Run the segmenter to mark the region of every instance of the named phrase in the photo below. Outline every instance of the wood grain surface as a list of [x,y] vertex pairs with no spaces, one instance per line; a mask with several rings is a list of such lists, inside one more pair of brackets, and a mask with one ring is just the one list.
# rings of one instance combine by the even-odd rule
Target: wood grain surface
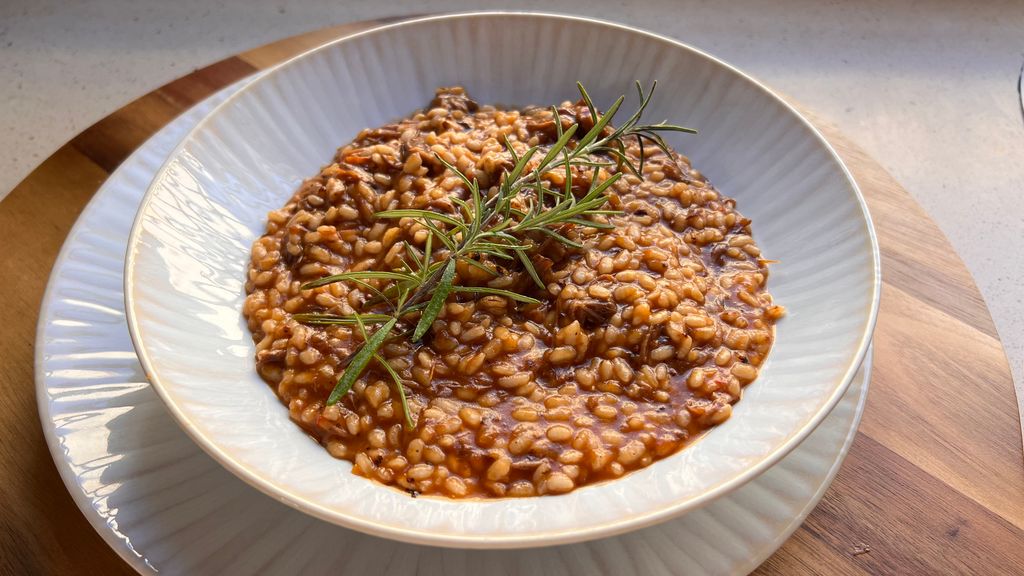
[[[838,150],[867,196],[882,248],[884,285],[875,342],[874,372],[864,419],[847,460],[819,506],[781,549],[758,569],[757,574],[1020,574],[1024,569],[1024,473],[1017,405],[1008,365],[987,308],[970,275],[939,229],[888,173],[822,119],[808,114]],[[343,25],[276,42],[200,69],[136,100],[81,133],[45,161],[0,204],[0,286],[4,312],[0,333],[0,574],[129,574],[133,571],[108,548],[79,512],[57,474],[42,434],[36,408],[32,358],[37,314],[49,271],[65,237],[81,210],[111,171],[151,135],[183,111],[228,84],[325,41],[381,23],[377,21]]]

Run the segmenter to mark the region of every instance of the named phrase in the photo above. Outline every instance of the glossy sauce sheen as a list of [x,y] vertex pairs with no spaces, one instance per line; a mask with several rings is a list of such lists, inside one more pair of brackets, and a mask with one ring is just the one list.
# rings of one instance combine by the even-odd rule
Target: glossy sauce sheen
[[[550,146],[558,135],[551,109],[500,110],[475,104],[460,88],[441,89],[428,109],[398,123],[364,131],[317,176],[305,182],[283,209],[269,213],[267,233],[254,243],[244,312],[257,345],[256,367],[288,408],[291,416],[335,456],[354,462],[353,471],[416,495],[423,493],[454,497],[518,497],[563,493],[590,483],[615,478],[681,450],[696,434],[728,419],[743,387],[753,381],[772,344],[772,323],[784,313],[764,290],[768,269],[750,235],[750,223],[680,155],[667,156],[650,145],[644,148],[643,178],[625,174],[609,191],[609,207],[623,213],[606,218],[615,228],[606,230],[571,225],[559,231],[585,246],[580,250],[540,239],[531,259],[547,286],[539,289],[522,269],[504,262],[480,261],[500,272],[496,277],[460,262],[455,284],[489,286],[526,294],[543,301],[540,305],[524,305],[502,297],[452,293],[429,333],[417,344],[401,338],[386,343],[379,352],[403,378],[415,426],[406,427],[394,382],[374,363],[336,406],[324,405],[361,337],[352,326],[303,326],[290,316],[296,313],[350,314],[382,311],[365,303],[373,293],[353,283],[336,283],[301,291],[300,284],[342,271],[398,269],[407,244],[423,250],[428,232],[416,219],[382,220],[373,214],[386,209],[416,208],[455,213],[450,196],[468,197],[463,185],[434,155],[440,155],[488,190],[513,163],[501,143],[506,135],[520,154],[532,145]],[[564,126],[578,121],[580,136],[594,124],[585,105],[564,103],[559,108]],[[573,173],[573,189],[585,194],[591,173]],[[564,173],[543,176],[555,188],[563,186]],[[639,161],[640,147],[627,142],[627,155]]]

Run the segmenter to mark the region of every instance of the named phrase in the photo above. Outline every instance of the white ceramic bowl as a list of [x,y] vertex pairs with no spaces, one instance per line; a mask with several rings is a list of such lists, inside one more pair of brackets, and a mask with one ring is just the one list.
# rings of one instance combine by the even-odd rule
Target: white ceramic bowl
[[[538,14],[488,13],[433,17],[386,26],[327,44],[279,66],[219,106],[177,147],[152,183],[136,219],[126,258],[125,290],[130,331],[148,377],[186,433],[225,467],[272,497],[325,520],[373,534],[417,543],[464,547],[519,547],[557,544],[615,534],[679,515],[730,491],[767,469],[808,435],[842,396],[865,354],[878,306],[880,257],[865,204],[847,170],[824,139],[799,114],[753,79],[708,55],[672,40],[618,25],[574,17]],[[283,205],[301,180],[313,174],[362,128],[381,125],[427,104],[437,86],[463,84],[478,101],[519,105],[552,103],[575,98],[575,80],[583,81],[600,106],[657,78],[660,88],[647,117],[698,127],[701,135],[672,140],[753,222],[754,235],[767,256],[776,260],[768,288],[791,313],[778,327],[777,342],[758,380],[746,390],[732,418],[680,453],[616,481],[584,487],[566,495],[536,498],[459,501],[425,497],[416,499],[349,473],[350,463],[332,458],[287,418],[287,411],[254,371],[254,347],[240,312],[250,244],[264,229],[266,213]]]

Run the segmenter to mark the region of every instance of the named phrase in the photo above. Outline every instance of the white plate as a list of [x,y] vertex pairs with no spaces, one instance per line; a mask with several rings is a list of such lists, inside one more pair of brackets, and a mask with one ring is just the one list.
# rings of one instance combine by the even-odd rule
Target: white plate
[[685,517],[617,538],[523,552],[456,551],[398,544],[323,523],[271,500],[222,469],[180,430],[147,383],[133,351],[125,323],[121,279],[123,255],[132,216],[150,179],[173,146],[199,119],[237,87],[232,87],[200,104],[167,126],[141,147],[103,184],[72,230],[53,269],[39,320],[36,367],[39,413],[54,461],[71,495],[93,527],[116,552],[142,574],[291,574],[347,571],[364,575],[413,573],[485,576],[499,570],[504,574],[618,575],[633,572],[655,575],[678,574],[683,566],[689,574],[742,574],[761,564],[799,525],[821,497],[847,452],[865,403],[870,356],[842,401],[814,433],[776,466],[736,492]]
[[[866,352],[877,309],[879,275],[877,246],[862,197],[835,152],[803,118],[764,87],[720,61],[677,42],[618,25],[564,16],[494,13],[435,17],[382,27],[326,45],[273,69],[214,110],[182,142],[155,178],[137,216],[126,257],[125,281],[129,330],[148,377],[180,425],[207,452],[242,479],[283,502],[322,519],[372,534],[423,544],[486,548],[538,546],[612,535],[677,516],[730,492],[768,468],[809,434],[841,398]],[[614,481],[586,486],[564,495],[530,499],[456,500],[410,496],[349,473],[350,463],[334,459],[289,419],[287,411],[253,369],[254,346],[241,314],[250,245],[265,229],[266,213],[283,205],[303,178],[316,174],[337,148],[364,127],[381,125],[426,104],[436,86],[462,83],[481,102],[550,103],[573,97],[575,79],[589,86],[596,102],[607,103],[639,82],[661,81],[647,119],[669,118],[702,129],[699,136],[672,139],[754,222],[754,235],[767,257],[778,259],[768,288],[790,313],[778,328],[778,338],[757,382],[746,389],[731,418],[682,451]]]

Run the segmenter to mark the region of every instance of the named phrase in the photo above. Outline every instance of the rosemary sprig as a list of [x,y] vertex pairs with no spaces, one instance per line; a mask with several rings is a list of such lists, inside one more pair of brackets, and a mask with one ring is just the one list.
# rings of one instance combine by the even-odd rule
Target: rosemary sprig
[[[457,208],[453,215],[416,209],[399,209],[377,212],[376,219],[415,219],[430,231],[422,254],[407,243],[402,269],[350,272],[328,276],[302,285],[304,291],[336,282],[352,282],[377,295],[368,304],[382,304],[388,309],[387,313],[361,313],[345,316],[310,313],[292,315],[297,321],[313,325],[356,325],[364,341],[346,360],[346,368],[326,402],[330,405],[340,401],[373,360],[382,366],[396,384],[407,426],[414,427],[400,375],[377,352],[391,338],[408,336],[416,343],[428,332],[452,292],[502,296],[525,305],[539,305],[537,298],[498,288],[456,285],[456,265],[459,261],[496,276],[500,273],[489,262],[503,261],[509,268],[518,264],[541,290],[545,286],[530,257],[541,245],[535,240],[544,236],[573,249],[583,246],[565,234],[573,226],[598,229],[613,227],[597,217],[618,213],[604,208],[608,198],[607,191],[628,171],[638,176],[642,175],[645,143],[652,144],[673,158],[661,132],[697,133],[693,129],[665,123],[641,124],[642,115],[651,101],[657,82],[646,94],[638,81],[639,108],[617,129],[610,124],[626,98],[620,97],[601,115],[583,85],[576,85],[594,123],[584,134],[578,121],[564,128],[557,108],[552,107],[558,139],[546,151],[535,145],[519,155],[507,137],[504,142],[513,167],[503,173],[496,190],[481,191],[478,183],[436,154],[437,160],[463,182],[469,198],[449,197]],[[591,170],[590,188],[581,197],[573,190],[573,171]],[[636,139],[641,151],[637,166],[627,156],[625,142]],[[565,183],[557,190],[543,176],[563,170]],[[617,170],[602,180],[602,168]],[[420,313],[414,325],[405,318]],[[379,326],[370,334],[365,330],[368,324]],[[435,238],[442,245],[432,251]],[[396,331],[399,324],[411,329]]]
[[[329,396],[327,402],[328,406],[334,404],[348,392],[374,356],[397,322],[399,318],[392,318],[371,335],[365,339],[365,345],[360,348],[352,358],[337,384]],[[365,334],[364,326],[359,320],[359,315],[354,316],[361,330]]]

